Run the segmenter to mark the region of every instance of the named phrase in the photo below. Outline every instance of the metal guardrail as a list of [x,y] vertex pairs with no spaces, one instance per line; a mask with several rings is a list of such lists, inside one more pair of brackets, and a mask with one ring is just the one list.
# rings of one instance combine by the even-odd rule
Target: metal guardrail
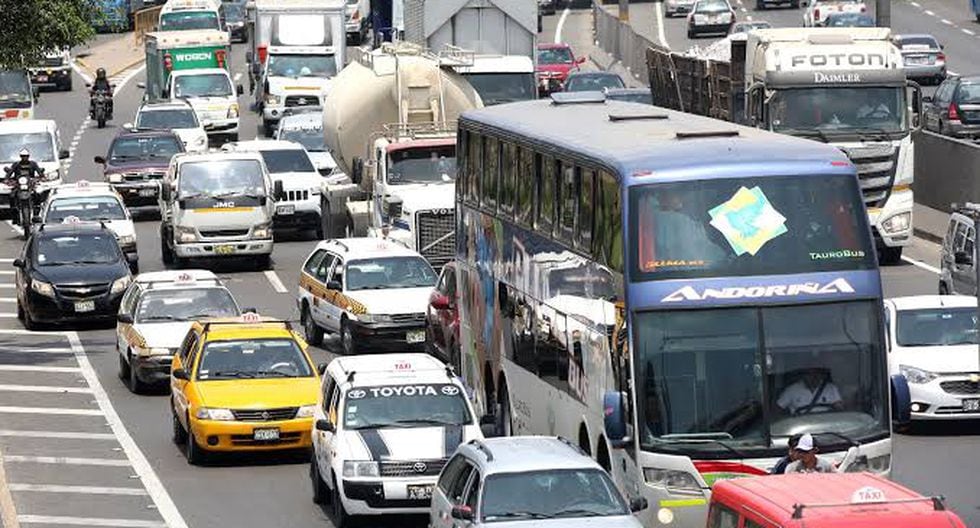
[[630,25],[619,20],[619,18],[597,2],[593,6],[593,18],[595,37],[599,47],[615,59],[621,62],[623,66],[639,80],[646,85],[649,81],[646,62],[646,50],[650,47],[658,47],[655,43],[635,32]]
[[146,34],[154,31],[158,28],[159,16],[162,6],[156,6],[137,11],[133,14],[134,24],[134,38],[137,45],[142,45]]

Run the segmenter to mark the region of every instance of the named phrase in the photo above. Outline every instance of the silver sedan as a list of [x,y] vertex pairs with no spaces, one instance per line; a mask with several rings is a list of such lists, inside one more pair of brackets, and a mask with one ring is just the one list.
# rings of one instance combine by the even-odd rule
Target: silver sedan
[[945,79],[947,75],[945,54],[942,46],[933,36],[926,34],[908,34],[904,35],[896,35],[893,40],[902,53],[904,69],[908,78],[932,81],[938,83]]

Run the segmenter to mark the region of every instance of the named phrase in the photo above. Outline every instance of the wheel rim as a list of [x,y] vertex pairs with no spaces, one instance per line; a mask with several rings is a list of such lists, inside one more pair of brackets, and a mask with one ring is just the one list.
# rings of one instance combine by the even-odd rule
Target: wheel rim
[[308,309],[304,309],[302,316],[303,322],[304,330],[306,334],[307,341],[314,341],[316,332],[315,324],[310,314]]
[[348,326],[345,323],[342,334],[343,348],[345,353],[349,353],[353,352],[353,337]]

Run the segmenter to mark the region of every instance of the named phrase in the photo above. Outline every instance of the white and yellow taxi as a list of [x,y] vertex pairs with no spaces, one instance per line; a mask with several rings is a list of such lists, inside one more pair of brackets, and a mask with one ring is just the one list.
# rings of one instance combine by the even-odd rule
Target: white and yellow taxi
[[52,189],[40,210],[40,215],[34,220],[42,224],[54,224],[84,222],[101,222],[115,235],[121,249],[130,261],[134,273],[136,272],[137,238],[132,218],[121,197],[110,184],[102,182],[90,182],[82,180],[75,183],[57,185]]
[[431,266],[419,253],[394,242],[377,238],[348,238],[320,242],[304,262],[300,276],[297,300],[306,340],[315,346],[322,342],[324,331],[339,334],[344,354],[352,355],[361,350],[422,351],[425,340],[426,311],[431,293],[438,278]]
[[137,276],[123,297],[117,318],[116,345],[119,357],[119,375],[133,393],[140,393],[149,385],[164,384],[169,381],[172,358],[194,321],[207,318],[240,315],[239,306],[229,291],[212,272],[205,270],[184,270],[147,273]]

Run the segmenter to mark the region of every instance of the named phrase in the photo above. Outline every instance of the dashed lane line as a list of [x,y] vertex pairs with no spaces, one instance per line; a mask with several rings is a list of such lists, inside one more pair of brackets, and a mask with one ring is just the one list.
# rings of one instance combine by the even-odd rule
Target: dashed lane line
[[946,19],[941,19],[941,22],[946,25],[951,26],[955,25],[950,20]]
[[12,455],[4,455],[4,463],[52,464],[57,465],[73,465],[92,466],[115,467],[130,467],[129,461],[125,459],[112,459],[90,458],[67,457],[34,456]]
[[8,352],[19,353],[28,352],[32,353],[55,354],[74,354],[73,350],[70,348],[53,347],[23,348],[0,347],[0,353],[10,353]]
[[112,487],[57,485],[49,484],[24,484],[12,483],[7,485],[11,491],[28,492],[55,493],[80,494],[105,495],[130,496],[145,496],[149,494],[145,489],[133,487]]
[[976,33],[972,30],[965,28],[961,28],[961,31],[966,34],[972,36],[974,36]]
[[66,393],[91,394],[92,390],[88,388],[78,387],[52,386],[19,385],[13,384],[0,384],[0,392],[23,392],[46,393]]
[[0,367],[0,371],[25,372],[63,373],[80,373],[82,369],[75,367],[58,367],[44,366],[22,365],[8,365],[2,364]]
[[269,270],[264,272],[265,276],[272,286],[274,290],[278,293],[283,294],[289,291],[274,270]]
[[167,528],[168,526],[165,522],[124,519],[54,516],[32,515],[23,515],[19,516],[20,524],[68,525],[75,526],[98,527],[127,528]]
[[934,12],[930,10],[924,10],[923,12],[927,15],[931,16],[935,16],[935,12]]
[[101,416],[104,414],[101,410],[95,409],[61,408],[13,406],[0,406],[0,414],[20,414],[43,415],[63,415],[86,416]]
[[110,433],[97,433],[77,432],[55,431],[23,430],[0,430],[0,437],[48,438],[57,439],[88,440],[116,440],[116,437]]
[[570,12],[570,7],[565,7],[557,23],[555,34],[554,42],[557,44],[562,42],[562,34],[564,25]]
[[937,275],[941,275],[941,270],[935,267],[920,261],[903,255],[900,259],[914,266],[930,272]]

